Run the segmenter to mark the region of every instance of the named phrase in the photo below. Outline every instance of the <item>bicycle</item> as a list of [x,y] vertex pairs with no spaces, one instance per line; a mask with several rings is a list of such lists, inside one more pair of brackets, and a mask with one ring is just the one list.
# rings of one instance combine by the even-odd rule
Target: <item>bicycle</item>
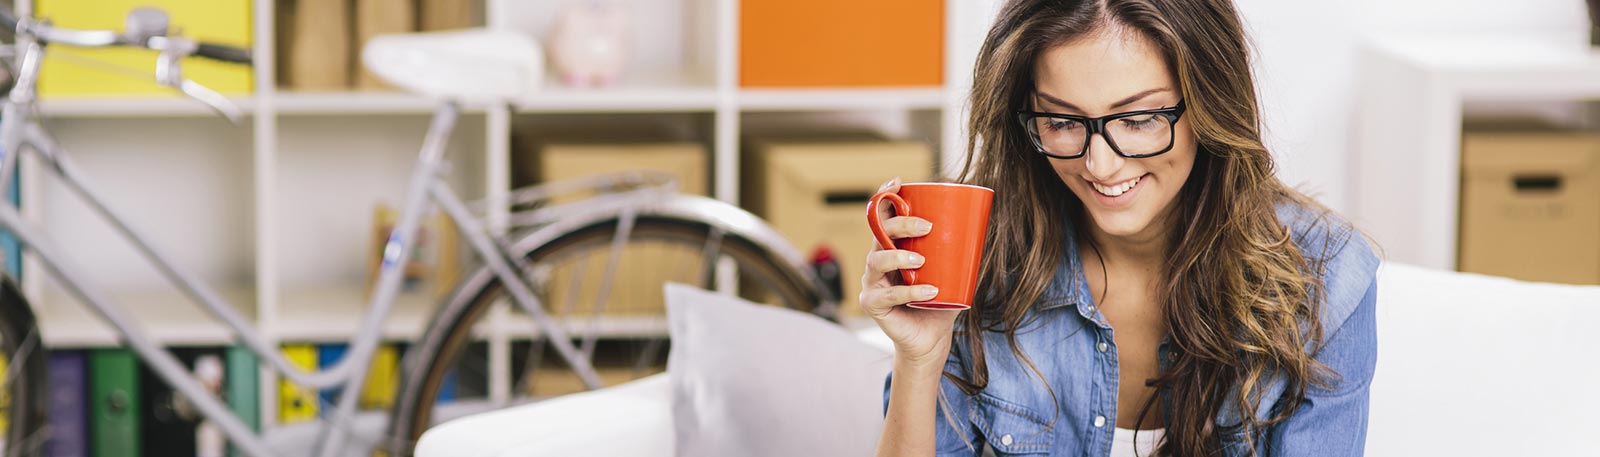
[[[756,281],[786,306],[833,318],[837,304],[793,247],[755,216],[735,206],[709,198],[679,194],[672,179],[650,173],[621,173],[546,184],[512,191],[504,201],[462,202],[442,179],[445,145],[460,111],[459,97],[483,95],[483,87],[460,88],[374,70],[404,87],[422,84],[444,100],[433,114],[395,226],[387,240],[369,308],[341,361],[321,371],[306,371],[290,363],[221,295],[175,263],[97,195],[84,175],[44,127],[36,103],[38,71],[48,45],[143,48],[158,51],[156,79],[236,122],[244,114],[225,97],[181,76],[181,60],[188,55],[243,65],[252,64],[250,51],[168,34],[166,13],[146,7],[129,12],[125,31],[65,29],[0,8],[0,25],[16,32],[11,65],[16,81],[6,96],[0,124],[0,190],[15,177],[20,155],[30,152],[45,165],[41,169],[59,179],[201,308],[223,323],[261,362],[296,384],[318,389],[344,387],[315,442],[317,455],[330,456],[347,448],[360,390],[380,338],[379,331],[402,284],[402,261],[415,246],[422,214],[430,202],[442,208],[482,265],[462,279],[437,310],[402,362],[398,392],[383,435],[367,444],[393,455],[407,455],[423,430],[442,419],[433,404],[443,378],[472,338],[472,329],[496,302],[505,299],[530,318],[541,336],[589,390],[603,385],[593,366],[596,333],[584,334],[579,342],[566,328],[582,322],[556,317],[545,303],[551,289],[547,272],[564,260],[606,257],[601,284],[609,291],[622,249],[641,243],[668,243],[699,254],[691,282],[711,289],[721,275]],[[136,326],[129,313],[81,277],[80,270],[57,252],[50,236],[24,224],[16,204],[0,204],[0,229],[8,230],[68,292],[97,312],[159,377],[220,428],[231,444],[248,456],[270,457],[269,437],[252,431],[183,367],[176,357]],[[0,350],[12,361],[3,381],[11,397],[5,455],[35,455],[45,439],[47,390],[43,348],[32,307],[9,273],[0,278]],[[510,205],[512,226],[505,236],[493,236],[473,212],[489,205]],[[591,324],[604,308],[607,295],[603,290],[594,303]],[[502,39],[493,32],[464,32],[480,41]],[[588,197],[563,204],[557,201],[575,195]],[[518,94],[500,93],[501,101]]]

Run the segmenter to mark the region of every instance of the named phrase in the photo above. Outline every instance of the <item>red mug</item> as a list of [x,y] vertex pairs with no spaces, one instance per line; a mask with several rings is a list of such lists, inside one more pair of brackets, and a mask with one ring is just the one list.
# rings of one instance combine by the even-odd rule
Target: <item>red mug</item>
[[[881,246],[916,252],[924,257],[925,263],[918,268],[899,270],[905,285],[929,284],[938,287],[938,294],[931,300],[907,303],[912,308],[958,310],[971,308],[975,296],[983,248],[994,193],[992,189],[974,185],[939,183],[910,183],[901,185],[898,193],[883,192],[873,196],[868,205],[868,225]],[[931,232],[924,236],[892,240],[884,230],[878,216],[879,203],[886,199],[890,201],[899,216],[914,216],[930,221],[932,226]]]

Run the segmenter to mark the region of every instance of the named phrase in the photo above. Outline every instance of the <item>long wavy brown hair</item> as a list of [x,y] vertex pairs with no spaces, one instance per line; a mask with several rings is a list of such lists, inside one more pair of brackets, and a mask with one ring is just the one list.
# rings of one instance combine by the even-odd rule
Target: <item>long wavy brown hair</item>
[[[1218,455],[1223,434],[1243,433],[1252,450],[1266,428],[1292,415],[1310,386],[1330,386],[1338,375],[1312,358],[1323,338],[1319,314],[1323,293],[1320,279],[1327,253],[1303,253],[1276,212],[1277,204],[1290,203],[1314,209],[1317,224],[1330,217],[1327,210],[1275,178],[1273,158],[1261,140],[1259,111],[1245,32],[1232,0],[1014,0],[1004,6],[978,54],[970,99],[969,138],[961,181],[997,190],[982,265],[977,311],[960,317],[956,338],[964,341],[959,373],[944,373],[970,396],[988,386],[988,373],[982,340],[983,332],[1003,332],[1018,359],[1032,365],[1016,344],[1016,332],[1053,277],[1065,250],[1065,221],[1071,217],[1080,232],[1087,222],[1082,206],[1041,155],[1035,153],[1013,113],[1029,105],[1035,61],[1045,50],[1110,26],[1141,34],[1159,49],[1177,80],[1198,145],[1194,166],[1171,215],[1169,251],[1157,297],[1177,356],[1171,367],[1146,384],[1157,389],[1139,412],[1139,422],[1164,395],[1168,402],[1165,438],[1156,453],[1167,455]],[[1266,421],[1255,417],[1267,384],[1275,376],[1287,381],[1284,401]],[[1239,424],[1217,424],[1218,413],[1231,407],[1242,417]],[[1322,230],[1323,236],[1337,237],[1336,230]]]

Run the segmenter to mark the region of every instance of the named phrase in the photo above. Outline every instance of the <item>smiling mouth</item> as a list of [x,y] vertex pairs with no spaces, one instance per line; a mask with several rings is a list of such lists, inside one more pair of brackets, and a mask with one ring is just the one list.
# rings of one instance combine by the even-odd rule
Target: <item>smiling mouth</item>
[[1108,186],[1090,182],[1091,186],[1098,192],[1103,195],[1109,197],[1117,197],[1127,192],[1136,186],[1143,176],[1141,176],[1123,182],[1118,184]]

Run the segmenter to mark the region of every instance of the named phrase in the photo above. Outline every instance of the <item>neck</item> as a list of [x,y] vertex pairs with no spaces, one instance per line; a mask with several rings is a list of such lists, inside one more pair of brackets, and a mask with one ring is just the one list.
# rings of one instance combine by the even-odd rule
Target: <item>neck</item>
[[1167,238],[1162,234],[1147,235],[1143,233],[1126,236],[1118,236],[1105,233],[1093,228],[1090,232],[1090,237],[1100,255],[1105,258],[1108,264],[1129,265],[1136,265],[1144,267],[1152,267],[1161,263],[1166,254]]
[[1167,229],[1169,225],[1166,217],[1159,217],[1140,232],[1126,235],[1115,235],[1107,233],[1091,221],[1087,233],[1098,252],[1108,264],[1131,266],[1139,270],[1152,271],[1163,263],[1168,254],[1169,238]]

